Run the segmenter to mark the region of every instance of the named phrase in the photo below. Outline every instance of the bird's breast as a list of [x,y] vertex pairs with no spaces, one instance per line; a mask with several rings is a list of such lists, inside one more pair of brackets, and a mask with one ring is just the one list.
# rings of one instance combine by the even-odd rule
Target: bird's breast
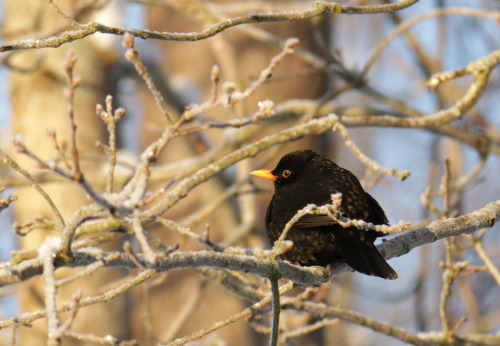
[[318,183],[312,181],[308,184],[291,184],[276,190],[268,209],[268,216],[270,223],[280,218],[280,220],[285,219],[287,223],[297,212],[309,204],[322,205],[330,201],[331,194],[336,192],[328,187],[318,182]]

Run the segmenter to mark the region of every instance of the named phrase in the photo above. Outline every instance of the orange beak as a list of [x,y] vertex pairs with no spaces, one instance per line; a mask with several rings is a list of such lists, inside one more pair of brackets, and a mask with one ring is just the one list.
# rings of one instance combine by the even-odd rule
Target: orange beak
[[273,180],[277,180],[279,178],[274,175],[273,175],[271,171],[267,170],[255,170],[250,173],[251,174],[260,177]]

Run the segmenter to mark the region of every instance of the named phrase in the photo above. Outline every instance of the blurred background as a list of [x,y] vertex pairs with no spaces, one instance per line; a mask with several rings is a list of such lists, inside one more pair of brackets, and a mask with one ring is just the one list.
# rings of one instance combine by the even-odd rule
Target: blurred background
[[[277,115],[254,126],[198,132],[172,140],[151,172],[151,191],[182,171],[188,174],[249,142],[330,112],[351,116],[389,114],[404,117],[430,114],[452,106],[472,83],[470,74],[446,83],[431,92],[425,84],[430,75],[442,71],[459,69],[499,48],[499,0],[420,1],[398,12],[363,15],[324,15],[309,19],[235,26],[207,39],[191,42],[135,39],[140,56],[165,100],[171,117],[176,120],[189,104],[199,104],[211,97],[211,66],[219,65],[221,82],[231,81],[239,91],[249,86],[281,49],[285,40],[294,36],[301,41],[294,55],[286,57],[252,96],[230,108],[220,107],[199,115],[202,121],[225,120],[245,117],[258,110],[258,102],[269,99],[276,104]],[[415,228],[440,217],[423,205],[420,196],[430,189],[430,200],[443,211],[442,184],[446,157],[450,159],[452,213],[466,214],[499,199],[500,135],[499,72],[493,69],[488,86],[473,109],[447,127],[418,129],[365,126],[347,128],[359,149],[382,166],[412,172],[404,182],[368,169],[335,132],[315,135],[266,150],[252,159],[241,161],[195,189],[164,215],[202,235],[209,223],[211,240],[222,244],[249,247],[270,247],[265,235],[264,214],[272,194],[272,183],[248,180],[251,169],[273,168],[283,154],[297,149],[311,148],[354,172],[383,208],[392,224],[408,219]],[[80,187],[37,169],[31,160],[15,153],[9,140],[15,132],[23,135],[27,145],[44,158],[55,157],[54,145],[47,138],[46,127],[55,128],[61,141],[68,138],[62,61],[68,49],[74,49],[79,57],[75,72],[83,78],[74,100],[78,143],[85,172],[96,188],[104,189],[107,159],[94,142],[107,140],[105,127],[95,114],[95,105],[112,94],[114,107],[123,107],[128,112],[119,124],[118,144],[117,190],[128,180],[141,152],[164,131],[165,121],[141,78],[124,56],[123,36],[98,33],[58,48],[15,51],[0,54],[0,104],[1,148],[9,153],[45,187],[65,218],[90,201]],[[138,340],[139,345],[168,341],[201,329],[244,309],[249,303],[193,271],[177,270],[160,275],[152,282],[134,288],[109,303],[81,309],[74,325],[75,330]],[[441,240],[389,261],[400,277],[394,282],[352,273],[335,276],[324,292],[324,301],[333,306],[341,306],[414,333],[442,330],[442,321],[439,313],[445,246]],[[211,24],[234,17],[263,12],[301,11],[313,6],[311,1],[200,1],[149,0],[73,1],[58,3],[62,11],[82,24],[93,20],[109,26],[169,32],[199,32]],[[455,280],[446,311],[452,328],[464,315],[468,319],[458,327],[458,333],[500,333],[500,289],[487,269]],[[35,191],[19,176],[1,165],[0,186],[6,186],[2,199],[14,192],[20,199],[0,214],[1,261],[8,261],[12,250],[35,248],[52,230],[39,228],[25,236],[14,235],[13,226],[39,218],[51,218],[49,209]],[[2,43],[25,39],[40,39],[73,29],[48,2],[5,0],[2,4]],[[341,321],[288,342],[293,345],[402,345],[399,340],[347,322]],[[44,308],[40,276],[15,286],[0,289],[0,319]],[[269,337],[259,332],[259,320],[242,320],[217,331],[202,343],[237,345],[262,345]],[[86,297],[107,290],[133,271],[104,269],[62,288],[57,298],[66,302],[78,286]],[[14,329],[18,345],[45,343],[45,319]],[[148,226],[148,232],[170,245],[179,244],[180,250],[204,249],[202,245],[159,226]],[[468,260],[472,266],[485,266],[468,237],[453,239],[453,260]],[[481,234],[485,250],[497,267],[500,263],[500,234],[498,225]],[[306,313],[286,311],[281,314],[281,327],[290,331],[315,319]],[[371,55],[389,34],[412,19],[416,23],[389,42],[377,56]],[[375,5],[385,1],[340,1],[341,5]],[[4,328],[0,333],[6,342],[11,339],[14,328]],[[106,249],[120,249],[123,238],[105,245]],[[66,337],[63,344],[83,343]],[[261,285],[265,280],[246,278]]]

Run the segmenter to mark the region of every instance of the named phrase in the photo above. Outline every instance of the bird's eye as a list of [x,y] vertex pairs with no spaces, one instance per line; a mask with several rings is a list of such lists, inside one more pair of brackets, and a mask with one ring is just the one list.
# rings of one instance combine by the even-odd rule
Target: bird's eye
[[287,178],[291,175],[291,171],[287,170],[284,170],[282,173],[283,178]]

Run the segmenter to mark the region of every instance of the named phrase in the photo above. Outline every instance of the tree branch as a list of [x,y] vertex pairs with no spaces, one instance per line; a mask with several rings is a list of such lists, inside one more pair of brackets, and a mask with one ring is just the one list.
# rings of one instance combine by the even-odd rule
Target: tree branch
[[[406,232],[378,245],[379,251],[388,259],[406,254],[415,248],[448,237],[471,233],[480,229],[492,227],[500,216],[500,200],[488,204],[481,209],[459,217],[445,220],[436,220],[424,227]],[[173,252],[164,257],[156,259],[151,268],[160,271],[166,271],[176,268],[186,268],[209,267],[238,271],[264,277],[270,277],[276,273],[276,266],[271,259],[260,260],[253,256],[207,251],[192,251],[190,252]],[[293,281],[301,286],[313,286],[327,281],[331,276],[350,271],[349,267],[345,264],[334,265],[329,276],[321,267],[302,267],[278,260],[278,269],[283,278]],[[21,282],[43,272],[43,264],[37,259],[31,259],[12,266],[0,269],[0,286]],[[71,259],[66,261],[62,260],[55,262],[56,268],[85,266],[101,260],[103,251],[93,248],[83,248],[78,250],[73,250]],[[119,252],[108,252],[107,254],[112,259],[106,263],[105,267],[115,267],[138,268],[137,263],[130,254]],[[142,254],[135,254],[144,263],[148,263]]]
[[246,16],[232,18],[212,25],[200,32],[182,33],[159,32],[151,30],[129,29],[118,27],[114,27],[94,22],[83,25],[72,21],[72,25],[79,28],[72,31],[66,31],[59,36],[42,39],[37,39],[18,41],[5,45],[0,46],[0,52],[25,49],[55,48],[67,43],[87,37],[98,32],[107,34],[122,35],[128,33],[133,36],[144,39],[153,39],[171,41],[196,41],[205,39],[213,36],[231,27],[244,24],[254,24],[268,22],[272,22],[291,21],[316,17],[326,13],[339,14],[368,14],[397,11],[410,6],[419,0],[401,0],[393,4],[366,6],[345,6],[335,3],[324,1],[315,1],[313,7],[300,11],[290,11],[274,13],[256,13]]

